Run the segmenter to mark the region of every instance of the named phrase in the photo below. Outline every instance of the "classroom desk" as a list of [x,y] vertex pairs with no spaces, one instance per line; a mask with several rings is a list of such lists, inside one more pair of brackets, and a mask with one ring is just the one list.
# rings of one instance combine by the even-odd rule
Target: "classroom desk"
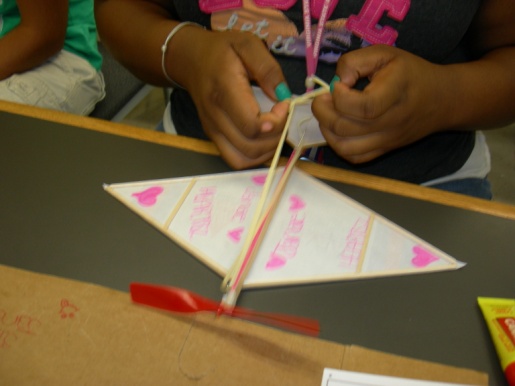
[[[0,264],[90,282],[125,291],[132,281],[157,283],[183,287],[214,299],[220,298],[219,286],[222,279],[102,190],[102,184],[225,172],[229,170],[210,143],[188,139],[103,121],[0,102],[0,182]],[[515,293],[514,267],[515,251],[515,207],[466,197],[379,178],[340,171],[311,164],[302,164],[301,167],[346,194],[467,264],[461,270],[427,274],[243,291],[239,305],[259,310],[296,314],[318,319],[321,324],[321,338],[450,365],[475,369],[489,374],[491,385],[506,385],[487,329],[476,303],[477,296],[513,298]]]

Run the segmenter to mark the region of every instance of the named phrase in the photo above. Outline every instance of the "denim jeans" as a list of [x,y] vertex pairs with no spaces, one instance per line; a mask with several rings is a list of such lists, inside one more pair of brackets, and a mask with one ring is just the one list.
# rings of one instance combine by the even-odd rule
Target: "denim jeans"
[[492,196],[491,184],[487,178],[482,179],[478,178],[464,178],[466,179],[461,179],[449,181],[433,185],[431,187],[447,191],[464,194],[470,196],[491,200],[493,195]]

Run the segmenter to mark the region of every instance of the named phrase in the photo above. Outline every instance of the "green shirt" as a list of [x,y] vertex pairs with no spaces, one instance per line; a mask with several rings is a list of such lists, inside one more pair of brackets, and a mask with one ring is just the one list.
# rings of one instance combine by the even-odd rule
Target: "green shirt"
[[[69,0],[68,22],[64,46],[64,50],[71,52],[87,60],[97,70],[101,69],[102,59],[97,47],[97,33],[94,15],[94,4],[93,0]],[[19,11],[15,0],[0,0],[0,38],[7,34],[19,24],[21,19]]]

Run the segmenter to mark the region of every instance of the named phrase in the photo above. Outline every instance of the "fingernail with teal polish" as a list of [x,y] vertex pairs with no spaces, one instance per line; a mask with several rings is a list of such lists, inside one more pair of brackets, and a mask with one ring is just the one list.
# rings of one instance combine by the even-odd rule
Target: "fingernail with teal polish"
[[340,82],[340,77],[337,75],[335,75],[330,84],[330,92],[333,93],[334,89],[334,85],[338,82]]
[[279,101],[283,101],[291,98],[292,94],[285,82],[281,82],[275,89],[275,94],[277,98]]

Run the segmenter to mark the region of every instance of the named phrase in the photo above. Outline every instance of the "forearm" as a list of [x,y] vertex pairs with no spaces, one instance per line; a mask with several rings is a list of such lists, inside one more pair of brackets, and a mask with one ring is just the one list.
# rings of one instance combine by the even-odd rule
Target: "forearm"
[[515,121],[515,47],[505,47],[492,50],[476,61],[460,64],[444,66],[441,70],[444,75],[440,79],[442,90],[442,97],[439,102],[442,107],[441,121],[439,128],[443,130],[452,129],[466,130],[496,128]]
[[17,4],[21,17],[21,23],[4,36],[0,41],[0,79],[5,79],[13,74],[29,70],[45,62],[63,48],[66,32],[68,16],[68,0],[17,0]]
[[114,56],[118,60],[139,78],[149,83],[161,86],[170,85],[163,73],[161,66],[161,48],[168,34],[178,22],[170,19],[171,15],[161,6],[148,1],[97,0],[95,4],[95,13],[97,25],[101,40]]
[[64,39],[60,41],[57,39],[46,39],[41,32],[31,28],[27,28],[23,26],[19,26],[3,37],[0,41],[0,50],[3,54],[0,57],[0,80],[7,78],[16,73],[20,73],[31,69],[43,63],[62,49]]

